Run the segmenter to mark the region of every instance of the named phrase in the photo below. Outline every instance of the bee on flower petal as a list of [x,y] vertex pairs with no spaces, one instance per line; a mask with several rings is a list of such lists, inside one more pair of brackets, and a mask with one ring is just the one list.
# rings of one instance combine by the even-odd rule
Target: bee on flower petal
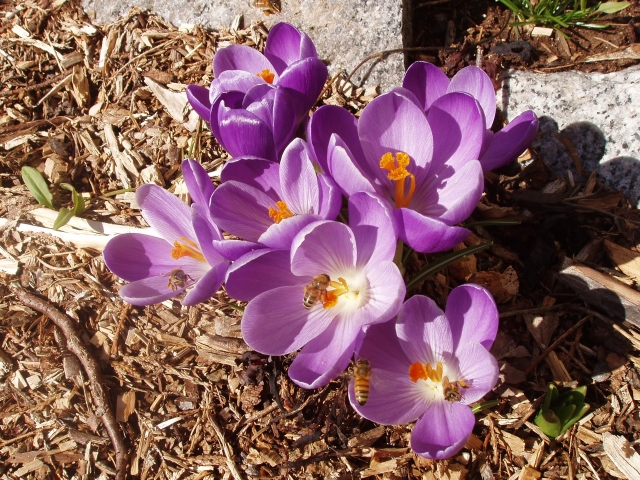
[[366,404],[368,400],[370,390],[371,366],[368,360],[360,358],[356,363],[354,369],[355,385],[354,383],[355,397],[357,402],[362,406]]
[[459,388],[468,388],[467,384],[463,381],[458,381],[450,382],[447,376],[444,376],[442,380],[444,399],[452,403],[460,401],[462,399],[462,395]]
[[193,281],[193,279],[180,268],[177,268],[170,271],[167,275],[169,277],[168,286],[173,291],[184,288],[186,287],[189,281]]
[[316,276],[309,285],[305,287],[304,291],[303,304],[306,309],[311,309],[315,304],[319,302],[323,303],[326,299],[327,289],[330,283],[330,277],[326,274],[321,274]]

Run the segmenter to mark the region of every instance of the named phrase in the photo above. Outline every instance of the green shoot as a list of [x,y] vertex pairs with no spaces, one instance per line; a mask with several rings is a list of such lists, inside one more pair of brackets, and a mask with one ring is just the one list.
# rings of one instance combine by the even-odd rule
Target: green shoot
[[33,196],[40,204],[48,207],[54,210],[53,202],[53,198],[48,186],[42,174],[34,168],[29,166],[23,166],[21,172],[23,181]]
[[603,29],[608,28],[609,24],[602,24],[588,23],[597,19],[601,13],[610,14],[616,13],[628,7],[630,2],[620,2],[616,1],[601,3],[587,8],[587,0],[541,0],[537,1],[529,0],[497,0],[511,10],[516,21],[509,25],[513,26],[526,25],[530,24],[543,27],[551,27],[562,33],[558,28],[578,27],[596,29]]

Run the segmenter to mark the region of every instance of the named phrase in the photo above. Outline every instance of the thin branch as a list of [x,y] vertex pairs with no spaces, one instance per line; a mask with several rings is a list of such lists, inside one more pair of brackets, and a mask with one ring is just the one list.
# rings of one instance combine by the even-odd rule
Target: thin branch
[[124,480],[126,476],[126,469],[128,459],[124,440],[114,414],[110,407],[109,397],[104,385],[104,380],[98,363],[93,357],[81,339],[74,323],[68,316],[58,310],[54,304],[28,292],[15,284],[11,284],[10,287],[19,300],[24,304],[45,315],[62,331],[67,341],[67,347],[78,359],[82,365],[89,379],[91,395],[97,408],[96,414],[100,416],[114,447],[116,458],[116,480]]
[[544,358],[545,358],[572,333],[584,324],[587,320],[591,318],[590,314],[579,321],[563,334],[541,354],[537,357],[525,371],[524,373],[525,377],[529,375]]
[[218,438],[226,458],[228,468],[235,480],[244,480],[233,458],[232,451],[227,441],[225,440],[223,431],[215,419],[215,413],[209,408],[205,409],[206,415]]

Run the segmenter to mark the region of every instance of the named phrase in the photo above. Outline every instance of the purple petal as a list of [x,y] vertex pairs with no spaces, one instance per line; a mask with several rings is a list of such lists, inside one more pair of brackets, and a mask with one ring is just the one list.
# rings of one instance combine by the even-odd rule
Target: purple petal
[[453,342],[448,322],[441,310],[432,299],[419,294],[408,299],[401,307],[398,316],[396,330],[400,344],[408,358],[413,362],[418,361],[424,364],[436,365],[445,355],[453,352]]
[[321,221],[308,225],[295,237],[291,247],[291,270],[295,275],[315,277],[323,272],[333,278],[353,270],[356,264],[356,248],[355,239],[352,232],[346,225],[331,221]]
[[339,215],[342,202],[342,197],[340,189],[333,179],[333,178],[325,174],[318,174],[317,176],[319,188],[319,210],[318,214],[322,219],[333,220]]
[[400,346],[395,331],[395,321],[391,321],[373,325],[368,328],[357,357],[368,360],[372,368],[372,376],[370,380],[370,393],[367,403],[363,406],[359,405],[355,399],[354,382],[349,385],[349,399],[354,409],[362,416],[375,422],[389,425],[409,423],[415,420],[423,414],[428,405],[423,393],[409,377],[409,367],[411,363]]
[[231,91],[219,95],[216,101],[212,103],[210,114],[210,118],[206,119],[209,123],[210,128],[214,136],[220,144],[224,147],[224,145],[219,126],[219,113],[221,110],[226,114],[225,112],[230,109],[242,109],[242,103],[245,95],[243,92]]
[[470,387],[460,389],[463,396],[462,402],[467,405],[478,401],[494,388],[498,380],[499,374],[499,369],[498,364],[494,356],[489,353],[485,347],[475,342],[469,342],[455,353],[459,361],[458,367],[460,371],[460,379],[464,380]]
[[429,171],[430,175],[439,174],[442,168],[457,170],[469,160],[478,160],[483,143],[485,130],[483,113],[478,104],[470,95],[463,93],[449,93],[435,101],[427,113],[427,119],[432,131],[434,144],[433,149],[433,160]]
[[417,98],[424,112],[428,110],[433,102],[445,94],[449,85],[449,78],[439,68],[429,62],[416,61],[407,70],[404,77],[402,86],[412,92]]
[[243,337],[251,348],[266,355],[282,355],[290,353],[300,348],[319,335],[328,327],[335,315],[332,309],[316,308],[309,310],[305,309],[303,302],[304,291],[303,286],[284,286],[262,293],[249,302],[245,310],[241,324]]
[[295,236],[306,226],[322,219],[319,216],[311,214],[303,214],[288,218],[283,220],[279,223],[274,223],[259,237],[258,241],[265,246],[276,249],[284,249],[289,250]]
[[358,135],[357,125],[358,119],[346,109],[341,107],[329,105],[330,106],[323,106],[316,110],[311,117],[307,130],[307,139],[317,162],[325,174],[329,171],[328,167],[327,152],[332,134],[337,134],[348,148],[355,160],[359,164],[364,164],[364,156]]
[[201,278],[187,294],[181,303],[186,306],[191,306],[205,301],[214,296],[220,288],[224,280],[229,264],[226,260],[214,266]]
[[300,387],[308,389],[314,389],[325,385],[338,376],[348,365],[353,354],[356,339],[360,331],[359,327],[348,322],[340,321],[336,319],[321,333],[304,346],[289,368],[288,373],[290,378]]
[[281,75],[278,83],[278,87],[287,89],[297,107],[298,117],[306,116],[317,100],[319,95],[323,88],[327,78],[328,73],[327,68],[324,63],[316,58],[307,58],[289,66]]
[[192,107],[200,117],[207,121],[210,121],[211,111],[211,103],[209,100],[209,89],[204,87],[192,84],[187,86],[186,92],[187,98]]
[[387,203],[379,197],[369,193],[362,192],[352,195],[349,199],[349,225],[353,232],[356,240],[358,255],[357,266],[363,266],[368,263],[376,264],[382,261],[392,261],[395,254],[397,238],[397,234],[394,217]]
[[157,276],[176,268],[176,262],[171,255],[172,245],[160,238],[136,233],[131,233],[116,236],[109,240],[103,252],[103,256],[105,263],[110,270],[119,277],[127,281],[136,281],[152,276]]
[[264,54],[266,58],[270,60],[277,72],[281,74],[287,66],[304,58],[311,57],[317,57],[316,49],[312,41],[306,34],[301,32],[291,24],[280,22],[272,27],[267,37]]
[[[287,286],[298,285],[304,282],[303,278],[292,275],[290,268],[290,255],[288,250],[262,250],[251,252],[238,259],[229,269],[226,281],[226,289],[229,296],[235,299],[248,302],[260,294],[281,286]],[[302,303],[302,296],[299,301]]]
[[262,77],[253,73],[237,70],[231,70],[223,72],[212,81],[209,91],[209,103],[214,104],[222,94],[233,91],[238,92],[245,93],[255,86],[260,84],[264,85],[265,81]]
[[384,154],[390,152],[394,155],[398,152],[403,152],[409,155],[412,160],[409,170],[415,173],[418,184],[421,179],[416,170],[426,168],[430,163],[433,152],[433,139],[430,126],[421,108],[407,97],[408,91],[403,89],[395,89],[374,99],[363,111],[358,123],[358,130],[364,152],[371,170],[382,185],[386,185],[389,190],[395,191],[395,185],[387,176],[388,172],[379,166],[380,160]]
[[535,139],[538,129],[538,120],[534,112],[530,111],[525,111],[517,117],[501,130],[492,136],[487,148],[481,155],[480,160],[485,171],[494,169],[511,162],[517,158],[531,143]]
[[444,400],[440,402],[434,402],[414,426],[411,438],[411,448],[417,454],[430,459],[445,459],[451,457],[463,448],[471,434],[475,422],[475,418],[470,408],[458,402],[451,403]]
[[476,207],[482,195],[484,188],[484,178],[480,161],[472,160],[454,171],[452,177],[433,177],[421,185],[414,196],[410,206],[417,211],[426,216],[436,218],[450,225],[464,221],[469,217]]
[[497,307],[493,298],[487,290],[479,285],[466,284],[453,289],[449,295],[446,307],[446,316],[450,324],[454,341],[454,348],[456,349],[471,341],[481,343],[486,349],[490,349],[497,334],[499,322]]
[[226,260],[219,253],[214,247],[213,242],[216,241],[220,241],[222,237],[216,226],[212,223],[208,217],[194,211],[192,217],[192,223],[196,236],[198,245],[207,262],[210,266],[214,266],[217,264]]
[[[367,286],[364,304],[352,313],[352,321],[362,326],[374,323],[384,322],[395,316],[401,306],[406,293],[406,287],[397,265],[390,261],[381,261],[383,262],[368,265],[365,271]],[[345,318],[349,312],[343,311],[340,316]]]
[[230,70],[242,70],[257,75],[266,69],[273,73],[277,73],[267,58],[255,49],[242,45],[230,45],[217,51],[214,57],[213,68],[214,76],[217,77],[223,72]]
[[255,157],[237,157],[232,159],[228,160],[221,172],[220,178],[222,183],[230,181],[237,181],[255,188],[264,192],[275,201],[279,201],[282,197],[282,193],[280,187],[280,178],[279,176],[280,164],[273,161]]
[[204,168],[195,159],[185,159],[181,165],[183,176],[190,195],[193,202],[207,206],[215,189],[211,179]]
[[231,234],[249,241],[258,241],[259,237],[273,224],[273,220],[269,217],[269,207],[275,207],[275,202],[262,191],[235,181],[228,181],[219,186],[213,194],[210,205],[211,215],[217,225],[223,230]]
[[259,243],[240,240],[226,239],[213,242],[213,246],[218,253],[223,257],[232,261],[239,259],[242,256],[252,251],[260,249],[264,247]]
[[246,110],[227,108],[223,100],[218,110],[218,123],[219,135],[218,139],[225,149],[234,157],[246,155],[264,158],[271,160],[277,160],[272,130],[269,125],[262,121],[258,116]]
[[335,135],[331,136],[327,153],[327,159],[328,171],[338,184],[346,196],[359,192],[365,192],[376,193],[376,189],[371,183],[371,179],[376,177],[372,174],[368,174],[364,172],[363,165],[357,164],[348,147],[339,136]]
[[317,214],[319,205],[319,190],[317,176],[312,163],[306,143],[301,139],[294,139],[287,147],[282,155],[280,173],[280,183],[282,187],[282,199],[293,213],[300,214],[308,213],[311,214]]
[[142,215],[149,225],[168,242],[172,244],[174,241],[184,238],[194,241],[195,235],[191,223],[191,208],[175,196],[159,186],[150,184],[146,184],[139,187],[136,191],[136,200],[142,211]]
[[492,82],[488,75],[478,67],[473,66],[469,66],[460,70],[452,79],[449,85],[447,92],[465,92],[471,94],[480,104],[484,113],[486,127],[490,128],[494,121],[496,109],[496,103],[495,90]]
[[167,276],[154,276],[130,283],[121,287],[118,294],[126,301],[134,305],[143,306],[159,303],[165,300],[172,298],[176,296],[186,289],[186,286],[182,288],[170,289]]
[[398,236],[417,252],[430,253],[447,250],[462,242],[470,233],[468,230],[461,227],[450,226],[436,219],[424,216],[417,212],[406,208],[395,209],[395,216],[398,227]]
[[277,154],[279,158],[286,147],[295,135],[299,119],[299,108],[298,99],[288,90],[284,88],[278,88],[275,93],[273,112],[273,135]]

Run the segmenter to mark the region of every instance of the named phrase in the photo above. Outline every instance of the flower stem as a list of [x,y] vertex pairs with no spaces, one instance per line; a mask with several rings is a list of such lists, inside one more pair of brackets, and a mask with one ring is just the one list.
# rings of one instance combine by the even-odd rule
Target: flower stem
[[403,241],[399,239],[397,243],[396,249],[393,262],[397,265],[399,269],[401,274],[404,275],[405,271],[405,268],[403,262],[403,249],[404,245]]

